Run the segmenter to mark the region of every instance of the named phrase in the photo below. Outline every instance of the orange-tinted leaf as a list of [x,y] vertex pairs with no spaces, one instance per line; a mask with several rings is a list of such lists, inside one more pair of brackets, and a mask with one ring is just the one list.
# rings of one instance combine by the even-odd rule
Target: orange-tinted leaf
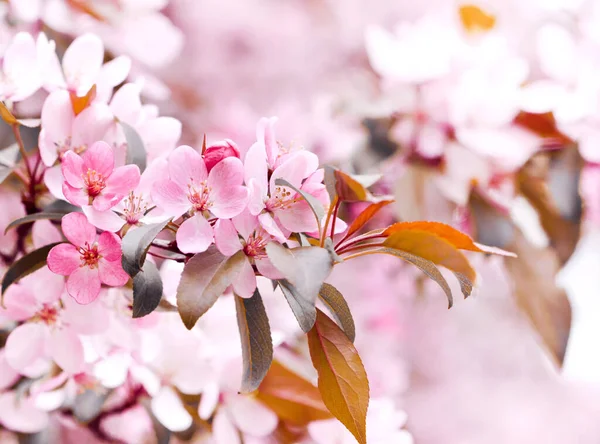
[[319,296],[328,309],[351,341],[354,342],[355,338],[355,324],[349,307],[344,297],[335,287],[328,283],[324,283],[319,292]]
[[83,96],[79,97],[73,92],[69,93],[73,111],[75,115],[79,114],[86,108],[90,105],[96,96],[96,85],[94,84],[87,93]]
[[242,380],[241,393],[249,393],[257,389],[270,367],[273,355],[273,350],[271,334],[268,318],[263,304],[261,296],[257,289],[251,298],[242,298],[236,295],[235,297],[238,327],[240,332],[244,370]]
[[224,256],[215,248],[211,247],[205,252],[196,254],[185,265],[177,291],[177,302],[179,313],[185,326],[189,329],[193,328],[198,319],[211,308],[218,298],[222,294],[238,275],[246,258],[242,250],[229,258]]
[[570,145],[574,143],[570,138],[558,130],[554,116],[551,112],[539,114],[521,112],[514,118],[514,123],[527,129],[542,137],[547,142],[553,142],[558,145]]
[[338,170],[334,170],[335,182],[335,189],[340,200],[350,202],[365,201],[369,200],[369,196],[370,194],[364,186],[350,176]]
[[493,28],[496,22],[496,18],[492,15],[487,13],[477,6],[473,5],[464,5],[459,8],[459,13],[462,24],[467,31],[487,31]]
[[428,260],[437,265],[443,266],[454,272],[461,284],[461,290],[466,298],[472,291],[471,285],[474,281],[476,277],[476,273],[464,255],[451,243],[435,234],[419,230],[401,230],[392,234],[384,241],[383,245],[387,247],[392,248],[410,253]]
[[3,102],[0,102],[0,116],[7,124],[12,125],[13,125],[19,122],[16,118],[10,111]]
[[287,368],[277,361],[274,361],[258,389],[257,398],[275,412],[279,418],[297,426],[303,426],[313,421],[332,418],[331,414],[323,402],[319,390],[308,381]]
[[348,238],[365,226],[369,221],[369,220],[375,216],[380,209],[389,204],[395,201],[391,200],[384,200],[379,202],[371,204],[360,213],[354,220],[348,228],[344,239]]
[[480,244],[475,243],[469,236],[444,223],[436,222],[416,221],[418,222],[398,222],[388,227],[382,234],[389,236],[394,233],[406,230],[415,230],[428,232],[442,238],[452,244],[455,248],[464,250],[509,256],[515,256],[514,253],[508,252],[498,248],[490,247]]
[[366,444],[366,415],[369,402],[369,385],[366,372],[357,351],[346,335],[334,321],[318,310],[316,323],[308,334],[309,349],[313,364],[319,375],[318,386],[324,402],[330,411],[355,437],[360,444]]
[[453,304],[453,298],[451,290],[446,280],[434,263],[419,256],[392,248],[380,248],[372,250],[373,253],[389,254],[400,258],[414,265],[418,268],[441,287],[446,295],[448,300],[448,308],[451,308]]

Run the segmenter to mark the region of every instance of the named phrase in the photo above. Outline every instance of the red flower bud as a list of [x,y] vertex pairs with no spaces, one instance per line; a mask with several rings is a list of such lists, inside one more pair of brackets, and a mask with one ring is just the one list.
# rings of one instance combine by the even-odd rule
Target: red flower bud
[[219,162],[228,157],[235,157],[240,158],[240,153],[239,149],[235,143],[228,139],[208,145],[203,156],[206,166],[208,172]]

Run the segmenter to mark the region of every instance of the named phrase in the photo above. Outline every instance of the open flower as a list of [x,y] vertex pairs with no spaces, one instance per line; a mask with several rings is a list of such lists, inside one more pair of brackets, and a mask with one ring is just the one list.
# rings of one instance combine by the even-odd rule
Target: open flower
[[130,165],[114,168],[114,153],[108,144],[100,141],[95,143],[81,156],[69,150],[63,157],[62,170],[65,181],[63,185],[63,192],[67,200],[73,204],[79,206],[92,205],[96,210],[105,211],[115,206],[140,183],[140,171],[136,165]]
[[110,286],[122,286],[128,281],[129,277],[123,270],[121,264],[121,241],[114,233],[104,232],[97,237],[95,227],[89,223],[84,215],[80,213],[70,213],[62,218],[62,230],[70,243],[63,243],[51,249],[47,258],[48,268],[54,273],[69,277],[67,281],[67,291],[79,304],[88,304],[97,298],[102,284]]
[[188,146],[180,146],[172,152],[169,158],[169,178],[160,180],[155,183],[152,194],[153,200],[166,216],[177,218],[187,213],[191,216],[182,223],[177,232],[176,238],[179,249],[185,253],[197,253],[205,251],[213,243],[213,230],[207,218],[211,216],[228,219],[241,213],[245,208],[248,198],[248,191],[242,184],[244,173],[242,162],[237,157],[229,157],[221,161],[208,173],[205,163],[200,154]]
[[231,220],[221,219],[215,225],[215,243],[220,252],[227,256],[231,256],[241,249],[246,256],[243,268],[232,285],[235,293],[242,297],[251,298],[257,286],[256,277],[252,265],[255,264],[261,274],[272,279],[282,278],[280,274],[273,266],[268,258],[265,249],[266,245],[273,239],[259,224],[258,217],[251,214],[246,210]]

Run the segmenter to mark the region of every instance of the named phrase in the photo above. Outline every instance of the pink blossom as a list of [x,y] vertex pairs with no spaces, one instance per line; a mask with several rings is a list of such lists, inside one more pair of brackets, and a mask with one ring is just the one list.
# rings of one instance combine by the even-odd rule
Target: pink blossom
[[65,181],[63,185],[63,192],[67,200],[73,204],[79,206],[92,205],[97,211],[105,211],[115,206],[131,191],[137,187],[140,181],[140,175],[139,168],[135,165],[126,165],[114,169],[114,152],[106,142],[96,142],[80,156],[72,151],[65,152],[62,163],[62,171]]
[[107,102],[111,95],[113,88],[121,83],[126,79],[131,67],[131,62],[129,58],[122,56],[116,58],[103,65],[104,55],[104,46],[100,38],[92,34],[85,34],[76,38],[66,50],[62,60],[62,68],[55,54],[49,63],[49,71],[45,79],[45,88],[51,91],[58,89],[66,89],[80,96],[85,95],[95,83],[97,87],[96,98],[102,102]]
[[16,35],[6,49],[2,58],[0,73],[0,100],[5,101],[19,102],[33,95],[42,86],[43,76],[43,63],[44,57],[49,50],[54,50],[53,45],[49,44],[44,34],[40,34],[36,43],[31,35],[22,31]]
[[180,146],[169,155],[169,178],[158,179],[153,187],[152,197],[157,206],[163,210],[165,215],[177,218],[188,212],[190,217],[185,219],[177,231],[176,239],[179,249],[186,253],[195,253],[205,251],[213,241],[213,230],[205,215],[212,215],[217,218],[231,218],[241,213],[246,206],[248,195],[247,189],[242,185],[243,177],[243,166],[240,160],[234,157],[227,158],[220,162],[208,173],[205,163],[200,154],[188,146]]
[[82,153],[96,141],[102,140],[114,121],[114,117],[106,105],[98,103],[92,103],[77,115],[74,114],[71,100],[67,91],[59,90],[50,94],[45,101],[42,109],[41,118],[42,129],[39,138],[40,153],[45,165],[53,166],[57,159],[61,160],[67,151],[73,151],[78,154]]
[[79,213],[70,213],[62,218],[62,231],[70,243],[64,243],[54,247],[48,255],[48,268],[55,273],[68,277],[67,284],[67,292],[80,304],[88,304],[97,298],[102,284],[110,286],[122,286],[130,279],[121,266],[121,252],[120,239],[112,233],[104,232],[97,237],[95,227],[89,223],[84,215]]
[[208,145],[204,154],[203,157],[208,173],[219,162],[225,158],[232,157],[240,158],[240,150],[234,142],[226,138],[225,140]]
[[268,258],[265,249],[266,245],[273,239],[259,224],[258,217],[250,214],[247,209],[239,215],[230,220],[221,219],[216,222],[214,232],[216,246],[223,255],[231,256],[241,249],[246,256],[243,268],[233,283],[233,289],[237,295],[247,298],[252,297],[257,285],[256,277],[253,268],[254,264],[263,276],[276,279],[281,277]]

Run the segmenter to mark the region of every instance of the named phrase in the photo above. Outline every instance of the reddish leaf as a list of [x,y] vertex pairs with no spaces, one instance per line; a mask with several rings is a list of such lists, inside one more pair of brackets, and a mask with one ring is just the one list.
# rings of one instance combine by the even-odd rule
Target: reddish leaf
[[319,292],[319,297],[327,307],[338,323],[352,343],[355,339],[355,324],[349,307],[343,295],[333,286],[327,283],[324,283]]
[[77,93],[71,92],[69,93],[73,111],[75,115],[79,114],[92,103],[96,96],[96,86],[95,83],[85,95],[80,97],[75,94]]
[[472,284],[476,277],[476,273],[464,255],[451,243],[445,239],[429,232],[417,230],[400,230],[390,235],[384,242],[384,246],[413,254],[433,262],[434,264],[443,266],[454,272],[461,284],[461,290],[465,297],[471,294]]
[[241,391],[243,393],[250,393],[258,388],[268,371],[272,361],[273,351],[271,333],[268,318],[260,294],[257,289],[251,298],[242,298],[236,295],[235,297],[238,327],[240,332],[244,368]]
[[498,248],[485,246],[485,245],[475,243],[469,236],[444,223],[436,222],[416,221],[418,222],[398,222],[386,228],[382,235],[390,236],[391,234],[406,230],[414,230],[423,231],[437,236],[449,242],[457,249],[515,257],[514,253],[508,252]]
[[338,196],[342,201],[350,202],[365,201],[369,200],[369,196],[370,194],[364,186],[350,176],[338,170],[334,170],[335,182],[335,189]]
[[386,200],[371,204],[360,213],[354,220],[348,228],[344,240],[350,237],[357,232],[367,224],[378,212],[382,208],[394,202],[393,200]]
[[297,426],[303,426],[313,421],[332,418],[331,414],[323,402],[319,390],[308,381],[287,368],[277,361],[273,362],[258,390],[257,398],[275,412],[279,418]]
[[211,308],[218,298],[234,280],[241,270],[245,256],[242,250],[238,252],[233,256],[225,257],[213,247],[205,252],[196,254],[185,265],[177,291],[177,304],[180,315],[185,326],[189,329],[193,328],[198,319]]
[[317,314],[317,320],[313,328],[308,334],[309,349],[312,361],[319,375],[318,386],[325,404],[333,415],[345,425],[348,430],[352,433],[360,444],[366,444],[366,415],[369,402],[369,385],[366,372],[356,349],[343,331],[330,319],[319,310]]

